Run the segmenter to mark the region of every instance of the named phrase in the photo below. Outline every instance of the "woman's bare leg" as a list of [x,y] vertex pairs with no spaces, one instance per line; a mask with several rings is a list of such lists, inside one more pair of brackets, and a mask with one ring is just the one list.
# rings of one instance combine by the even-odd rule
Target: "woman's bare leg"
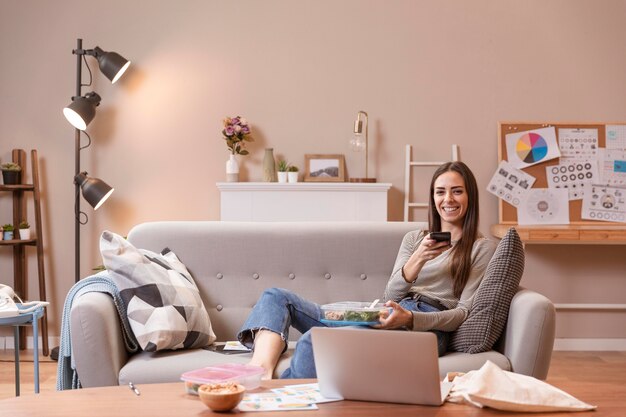
[[273,373],[283,349],[284,351],[285,343],[281,337],[281,336],[274,332],[267,330],[259,330],[256,334],[254,340],[254,350],[252,358],[249,364],[263,367],[265,372],[261,377],[265,380],[272,379]]

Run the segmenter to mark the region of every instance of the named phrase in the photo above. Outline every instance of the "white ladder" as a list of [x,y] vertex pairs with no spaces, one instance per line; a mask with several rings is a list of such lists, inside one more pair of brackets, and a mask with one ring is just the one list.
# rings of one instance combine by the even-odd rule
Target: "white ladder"
[[[424,203],[420,202],[410,202],[411,180],[411,167],[438,167],[446,162],[438,161],[420,162],[411,160],[412,149],[411,145],[406,145],[405,166],[405,184],[404,191],[405,189],[404,204],[404,222],[409,222],[410,208],[414,207],[417,208],[428,208],[428,202]],[[459,161],[459,146],[453,143],[452,148],[451,161]]]

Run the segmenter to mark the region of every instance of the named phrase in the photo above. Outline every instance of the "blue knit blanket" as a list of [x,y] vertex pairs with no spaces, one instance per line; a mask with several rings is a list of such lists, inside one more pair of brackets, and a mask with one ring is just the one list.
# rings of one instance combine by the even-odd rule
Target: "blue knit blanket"
[[96,291],[110,294],[117,309],[122,327],[123,336],[126,348],[130,352],[134,352],[138,350],[138,344],[131,329],[128,321],[126,307],[121,298],[117,287],[110,278],[105,270],[99,273],[86,278],[75,284],[70,290],[65,300],[62,316],[60,342],[57,373],[57,381],[56,390],[77,389],[82,387],[72,359],[71,342],[70,313],[74,300],[86,293]]

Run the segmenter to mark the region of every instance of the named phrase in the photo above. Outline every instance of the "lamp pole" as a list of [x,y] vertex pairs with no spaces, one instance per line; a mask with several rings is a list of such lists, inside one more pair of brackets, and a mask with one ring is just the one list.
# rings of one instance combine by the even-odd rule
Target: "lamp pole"
[[[75,282],[79,282],[80,278],[80,193],[80,185],[74,180],[75,190],[74,206],[75,228]],[[83,53],[82,46],[82,39],[78,38],[77,41],[77,48],[74,52],[76,55],[76,88],[75,97],[77,98],[82,96],[82,58]],[[80,173],[80,153],[81,131],[75,127],[75,173],[74,178]]]

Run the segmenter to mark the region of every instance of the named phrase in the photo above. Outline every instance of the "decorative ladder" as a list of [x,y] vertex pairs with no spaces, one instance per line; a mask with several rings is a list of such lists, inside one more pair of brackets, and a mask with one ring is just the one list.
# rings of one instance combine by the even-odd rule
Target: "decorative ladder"
[[[412,161],[412,145],[406,145],[405,162],[405,184],[404,191],[405,189],[404,202],[404,221],[407,222],[410,220],[410,208],[428,208],[428,202],[415,202],[410,200],[411,186],[411,168],[416,167],[436,167],[446,162],[441,161],[439,162],[432,161],[428,162],[418,161]],[[459,146],[453,143],[451,153],[451,161],[459,161]]]

